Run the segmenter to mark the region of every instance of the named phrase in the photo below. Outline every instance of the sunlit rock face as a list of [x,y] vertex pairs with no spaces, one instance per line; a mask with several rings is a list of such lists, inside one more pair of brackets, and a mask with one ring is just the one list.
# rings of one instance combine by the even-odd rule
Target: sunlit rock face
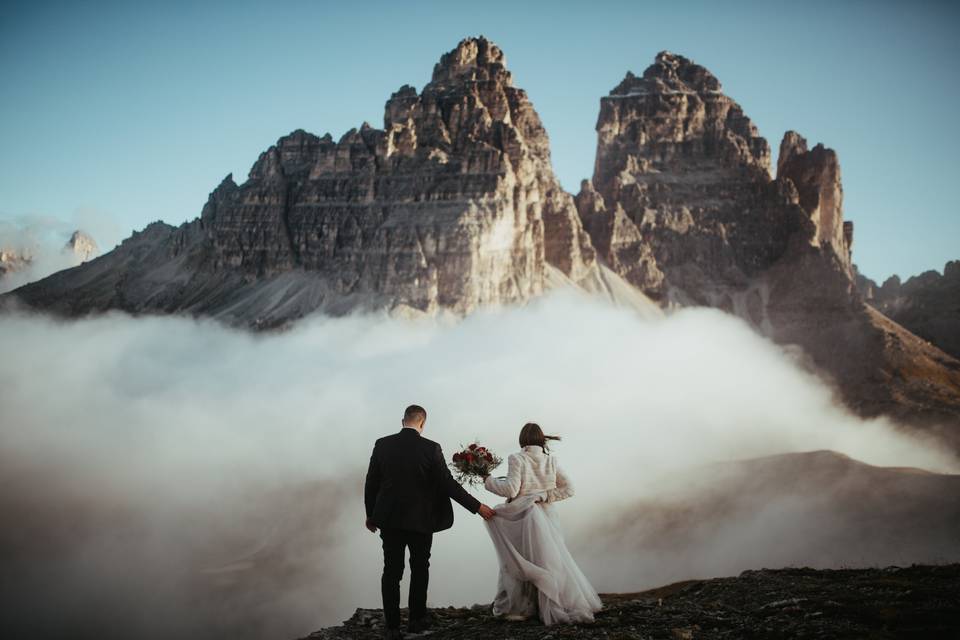
[[328,135],[320,138],[298,130],[261,155],[242,188],[227,184],[213,194],[203,216],[203,225],[213,239],[213,268],[239,268],[262,275],[300,268],[323,275],[336,295],[384,296],[385,306],[404,305],[426,312],[442,307],[464,314],[481,305],[520,301],[543,292],[545,259],[576,279],[593,265],[593,254],[580,226],[571,197],[560,189],[551,169],[548,138],[524,90],[514,87],[501,49],[484,38],[466,39],[436,64],[431,82],[420,93],[406,84],[386,102],[383,130],[365,125],[335,141]]
[[99,248],[95,240],[87,233],[81,230],[76,230],[71,235],[62,250],[65,254],[75,258],[78,264],[89,260],[99,254]]
[[581,216],[603,260],[637,286],[672,302],[732,306],[753,280],[786,254],[791,238],[801,233],[811,245],[828,245],[848,264],[850,251],[843,238],[842,199],[836,155],[820,146],[808,153],[805,141],[792,131],[783,141],[789,156],[776,180],[770,176],[770,147],[738,104],[722,93],[720,81],[703,67],[682,56],[662,51],[640,78],[631,73],[601,101],[596,162],[592,182],[584,183],[578,198]]
[[[572,196],[561,189],[552,171],[547,134],[525,92],[514,86],[501,49],[483,37],[464,39],[435,66],[432,79],[420,92],[405,84],[386,103],[383,130],[364,124],[336,141],[328,134],[321,137],[299,130],[281,138],[259,157],[241,186],[229,175],[212,193],[198,220],[171,231],[145,262],[116,265],[130,272],[119,287],[72,297],[68,286],[55,291],[72,299],[55,304],[76,310],[118,307],[135,311],[185,310],[228,316],[270,325],[317,310],[338,313],[360,308],[465,314],[481,306],[525,301],[544,292],[550,267],[576,282],[595,278],[598,271],[592,246],[582,227]],[[27,303],[47,303],[56,283],[18,292]]]
[[820,144],[808,151],[806,139],[793,131],[788,131],[781,142],[777,168],[777,178],[782,181],[790,181],[796,189],[800,205],[809,218],[807,239],[810,245],[829,248],[840,261],[846,273],[852,276],[851,255],[853,232],[853,222],[843,220],[843,192],[838,158],[836,153]]
[[[576,200],[580,216],[605,264],[636,286],[669,305],[707,304],[736,313],[767,334],[775,333],[772,310],[784,316],[796,306],[813,315],[833,307],[848,309],[853,300],[850,260],[852,225],[843,221],[840,171],[836,153],[819,145],[811,151],[800,135],[790,131],[783,138],[776,177],[771,175],[770,147],[738,104],[722,92],[719,80],[707,69],[682,56],[662,51],[639,78],[631,73],[600,102],[596,163],[592,181],[584,181]],[[791,287],[779,286],[779,264],[800,268],[802,274],[789,274]]]
[[[952,358],[865,306],[855,289],[851,254],[853,223],[843,220],[843,190],[837,153],[818,144],[810,150],[804,137],[790,130],[782,139],[776,175],[771,175],[770,147],[738,104],[722,92],[719,80],[707,69],[682,56],[662,51],[639,78],[631,73],[600,102],[596,163],[592,180],[584,181],[575,202],[602,263],[664,305],[709,305],[733,312],[782,345],[798,345],[804,362],[833,383],[849,406],[866,415],[886,413],[954,425],[960,412],[960,366]],[[946,428],[947,438],[960,444],[956,428]]]
[[46,237],[42,233],[35,235],[29,231],[7,238],[0,238],[0,288],[18,273],[22,283],[37,278],[57,269],[68,268],[82,263],[99,254],[98,245],[90,235],[82,230],[74,230],[65,244],[60,247],[59,255],[56,255],[57,245],[51,246],[50,238]]
[[24,269],[30,265],[33,259],[32,255],[29,251],[19,248],[7,247],[5,248],[0,248],[0,278],[10,274],[15,273]]

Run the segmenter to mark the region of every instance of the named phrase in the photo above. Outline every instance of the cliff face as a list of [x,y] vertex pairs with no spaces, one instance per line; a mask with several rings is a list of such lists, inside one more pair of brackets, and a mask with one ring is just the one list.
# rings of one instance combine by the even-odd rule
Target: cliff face
[[405,85],[386,102],[383,130],[365,124],[336,141],[298,130],[280,139],[257,160],[242,186],[228,176],[212,193],[198,220],[173,230],[153,250],[150,264],[111,260],[110,268],[126,273],[119,285],[77,295],[76,276],[22,289],[17,294],[25,303],[78,311],[119,307],[132,311],[191,311],[270,326],[318,309],[337,314],[355,308],[467,313],[482,305],[518,303],[543,293],[551,268],[575,282],[600,278],[594,252],[583,230],[572,197],[560,188],[551,168],[548,137],[524,90],[514,87],[501,49],[482,37],[465,39],[435,66],[432,79],[420,93]]
[[776,175],[771,175],[769,146],[737,103],[722,93],[720,82],[708,70],[684,57],[663,51],[639,78],[631,73],[600,102],[596,164],[592,181],[584,181],[575,202],[601,260],[635,286],[667,305],[703,304],[718,307],[741,316],[761,332],[784,345],[800,345],[810,366],[835,384],[848,404],[865,416],[891,412],[901,417],[924,415],[926,420],[955,422],[960,414],[960,363],[865,306],[855,290],[851,255],[853,224],[843,219],[843,190],[837,153],[818,144],[810,150],[804,137],[788,131],[781,142]]
[[[602,100],[597,126],[598,140],[593,184],[583,184],[578,202],[590,204],[581,214],[604,259],[619,269],[632,283],[672,302],[710,303],[715,281],[744,282],[745,273],[760,256],[746,254],[725,238],[735,216],[755,195],[742,187],[764,172],[769,160],[769,148],[736,104],[720,92],[720,83],[707,70],[682,57],[662,51],[641,78],[630,74]],[[779,233],[778,225],[768,225],[764,231]]]
[[[782,142],[777,179],[770,176],[770,147],[738,104],[722,93],[720,82],[708,70],[681,56],[662,51],[640,78],[631,73],[601,101],[596,164],[592,182],[584,182],[577,200],[581,216],[602,258],[637,286],[677,304],[695,303],[731,307],[752,282],[787,254],[792,241],[833,251],[843,271],[848,271],[852,226],[844,236],[839,165],[835,153],[820,146],[808,152],[805,139],[789,131]],[[752,319],[759,325],[761,318],[753,314]]]
[[524,90],[514,87],[501,50],[483,38],[465,40],[436,64],[431,81],[419,95],[413,87],[404,86],[386,102],[383,130],[365,125],[346,134],[337,142],[298,131],[282,139],[259,158],[242,188],[228,181],[213,194],[202,215],[202,226],[213,242],[212,268],[239,268],[260,276],[301,268],[325,278],[335,295],[386,296],[386,306],[405,305],[431,313],[442,307],[464,314],[481,305],[523,301],[544,291],[545,260],[576,280],[595,264],[592,250],[581,229],[571,197],[560,189],[551,169],[548,138]]
[[858,289],[866,302],[919,337],[932,343],[955,358],[960,358],[960,261],[950,261],[945,266],[942,275],[935,271],[928,271],[903,281],[897,276],[891,276],[880,286],[868,278],[858,275],[857,282]]

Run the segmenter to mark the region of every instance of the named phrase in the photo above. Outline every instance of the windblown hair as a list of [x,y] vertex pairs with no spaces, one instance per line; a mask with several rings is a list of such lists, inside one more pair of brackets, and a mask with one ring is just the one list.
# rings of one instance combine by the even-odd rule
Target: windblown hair
[[519,443],[521,447],[534,445],[543,447],[544,451],[548,451],[547,441],[551,440],[556,441],[560,441],[561,437],[553,435],[545,435],[543,431],[539,425],[535,423],[526,423],[521,430],[519,438]]
[[418,419],[419,418],[426,419],[427,413],[425,409],[418,405],[414,404],[407,407],[404,412],[403,421],[405,422]]

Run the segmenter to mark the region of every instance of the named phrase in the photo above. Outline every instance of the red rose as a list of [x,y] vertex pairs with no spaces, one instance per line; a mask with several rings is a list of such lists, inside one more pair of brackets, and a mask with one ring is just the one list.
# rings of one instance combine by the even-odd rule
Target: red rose
[[468,446],[470,450],[475,450],[477,449],[477,445],[475,443]]
[[457,462],[459,461],[461,456],[460,453],[454,453],[452,457],[453,462]]
[[485,457],[488,462],[493,462],[493,456],[489,453],[487,453]]
[[472,454],[468,453],[467,453],[465,457],[466,457],[466,461],[469,463],[472,463],[474,458]]

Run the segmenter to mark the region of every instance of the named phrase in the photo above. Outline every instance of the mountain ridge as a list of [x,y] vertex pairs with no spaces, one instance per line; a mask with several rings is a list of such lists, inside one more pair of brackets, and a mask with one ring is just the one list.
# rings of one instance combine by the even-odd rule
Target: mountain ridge
[[843,195],[838,154],[789,130],[782,139],[775,173],[769,146],[740,105],[723,93],[718,78],[685,56],[662,51],[640,77],[630,73],[600,101],[595,171],[575,196],[563,190],[553,172],[547,133],[524,90],[514,85],[502,50],[483,36],[465,39],[439,59],[422,91],[404,84],[386,100],[382,130],[365,123],[335,140],[296,129],[260,154],[242,185],[228,174],[210,194],[198,218],[177,227],[155,222],[101,257],[3,295],[6,304],[74,316],[116,309],[134,313],[186,313],[257,329],[279,328],[311,313],[334,314],[385,310],[398,315],[468,315],[480,307],[522,304],[559,285],[579,287],[644,310],[694,305],[715,306],[737,315],[778,344],[800,346],[810,368],[832,383],[845,403],[863,416],[890,414],[938,433],[960,451],[960,362],[868,307],[857,290],[852,262],[853,224],[843,219]]
[[930,342],[955,358],[960,358],[960,259],[946,262],[942,273],[932,269],[910,277],[903,281],[896,275],[891,276],[880,285],[858,272],[856,276],[856,284],[859,292],[866,302],[879,311],[918,336]]

